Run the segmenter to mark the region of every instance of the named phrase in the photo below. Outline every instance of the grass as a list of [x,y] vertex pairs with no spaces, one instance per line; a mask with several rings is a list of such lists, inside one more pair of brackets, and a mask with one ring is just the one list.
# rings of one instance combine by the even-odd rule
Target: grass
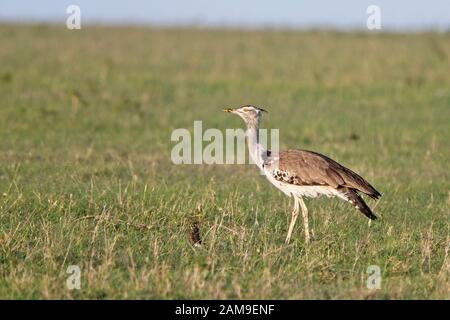
[[[142,298],[383,299],[450,299],[450,185],[450,89],[450,34],[407,34],[215,30],[99,27],[83,26],[83,30],[69,31],[62,25],[0,25],[0,242],[0,299]],[[261,124],[267,128],[280,128],[281,147],[310,149],[324,153],[362,174],[384,195],[380,203],[368,202],[382,218],[369,225],[367,220],[350,206],[334,198],[307,201],[317,241],[305,246],[301,220],[296,226],[290,246],[284,246],[292,203],[250,165],[173,165],[170,159],[171,133],[175,128],[193,128],[193,120],[203,120],[203,128],[242,128],[241,120],[221,112],[221,107],[248,104],[262,105],[270,111]],[[371,265],[379,265],[382,275],[381,290],[366,289],[367,268]],[[81,290],[67,290],[68,265],[81,267]],[[204,246],[196,249],[188,239],[192,221],[198,223]]]

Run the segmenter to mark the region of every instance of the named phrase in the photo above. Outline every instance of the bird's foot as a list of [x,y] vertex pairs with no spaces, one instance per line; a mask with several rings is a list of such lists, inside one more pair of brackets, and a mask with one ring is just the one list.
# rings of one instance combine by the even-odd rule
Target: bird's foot
[[313,241],[317,241],[318,239],[315,234],[314,230],[312,229],[311,228],[311,233],[310,240]]
[[289,237],[285,239],[285,243],[283,244],[288,245],[290,241],[290,237]]

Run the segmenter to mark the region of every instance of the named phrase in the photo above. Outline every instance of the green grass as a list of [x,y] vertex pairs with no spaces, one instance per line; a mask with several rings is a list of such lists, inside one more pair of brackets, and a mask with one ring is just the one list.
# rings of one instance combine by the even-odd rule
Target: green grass
[[[0,298],[146,298],[386,299],[450,298],[450,186],[450,34],[409,34],[261,31],[225,31],[217,30],[83,27],[80,31],[69,31],[63,26],[0,26]],[[307,200],[316,240],[305,246],[301,220],[297,223],[290,246],[284,245],[292,203],[250,165],[172,165],[170,135],[174,128],[193,128],[193,120],[203,120],[203,128],[242,128],[241,120],[220,111],[224,107],[249,103],[264,106],[270,112],[263,120],[263,128],[280,128],[281,148],[307,148],[326,154],[362,174],[384,195],[379,203],[368,202],[382,218],[369,225],[367,219],[347,204],[335,199]],[[371,265],[381,266],[382,284],[380,291],[366,289],[367,269]],[[81,266],[81,290],[66,289],[67,266]],[[198,220],[204,247],[195,249],[188,239],[191,221]]]

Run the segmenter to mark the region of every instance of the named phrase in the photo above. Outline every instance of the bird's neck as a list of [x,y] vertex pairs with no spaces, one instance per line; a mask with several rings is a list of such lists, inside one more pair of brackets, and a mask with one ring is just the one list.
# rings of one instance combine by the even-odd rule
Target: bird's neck
[[249,154],[254,163],[261,169],[262,169],[263,160],[262,156],[265,150],[265,148],[261,145],[259,137],[259,122],[255,122],[257,123],[247,123],[247,129],[246,133],[247,141],[249,152]]

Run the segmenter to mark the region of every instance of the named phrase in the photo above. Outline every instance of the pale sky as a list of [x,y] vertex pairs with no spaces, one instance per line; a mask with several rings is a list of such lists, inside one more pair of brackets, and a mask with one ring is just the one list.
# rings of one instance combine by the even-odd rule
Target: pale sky
[[425,29],[450,30],[450,0],[344,0],[340,1],[308,0],[229,0],[225,1],[203,0],[164,0],[158,1],[150,0],[132,0],[128,1],[110,0],[41,0],[37,1],[11,0],[0,0],[0,21],[51,22],[63,22],[67,19],[66,8],[73,3],[81,8],[82,23],[174,25],[224,26],[233,27],[276,27],[315,28],[320,27],[348,29],[346,28],[365,29],[367,16],[366,10],[369,5],[378,5],[381,9],[382,28],[388,30],[420,30]]

